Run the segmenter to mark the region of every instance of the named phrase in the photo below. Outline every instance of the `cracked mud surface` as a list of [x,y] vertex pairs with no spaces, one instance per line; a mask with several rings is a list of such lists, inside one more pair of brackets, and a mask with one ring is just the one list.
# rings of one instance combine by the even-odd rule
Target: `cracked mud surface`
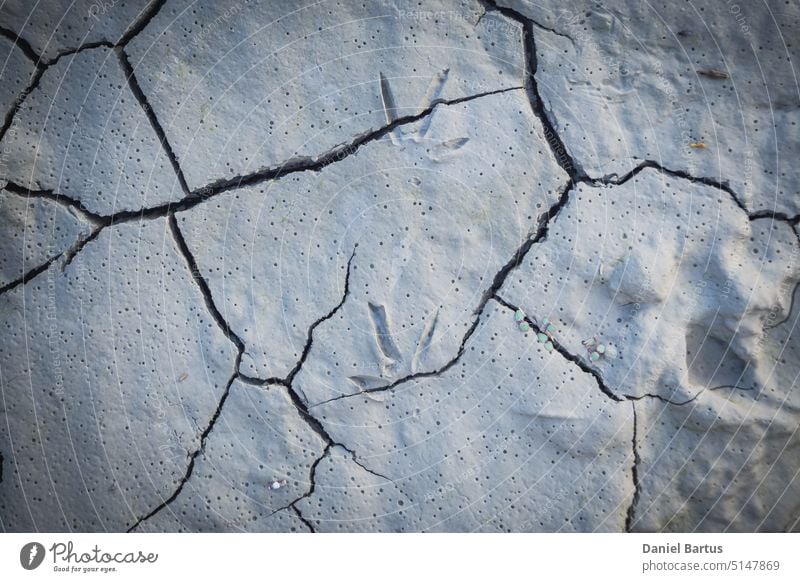
[[800,531],[800,334],[800,178],[796,165],[800,103],[794,40],[800,32],[800,7],[783,1],[733,9],[729,2],[652,6],[635,2],[476,1],[316,3],[156,0],[122,3],[49,1],[0,5],[0,205],[2,236],[0,259],[0,527],[5,531],[470,531]]

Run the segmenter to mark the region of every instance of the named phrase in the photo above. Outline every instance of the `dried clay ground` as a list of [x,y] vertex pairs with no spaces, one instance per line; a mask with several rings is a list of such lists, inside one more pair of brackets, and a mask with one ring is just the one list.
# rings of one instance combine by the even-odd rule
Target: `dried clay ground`
[[285,532],[404,531],[800,531],[800,301],[796,300],[800,269],[800,88],[797,75],[800,3],[771,0],[756,3],[525,0],[372,1],[0,0],[0,529],[7,531],[268,531]]

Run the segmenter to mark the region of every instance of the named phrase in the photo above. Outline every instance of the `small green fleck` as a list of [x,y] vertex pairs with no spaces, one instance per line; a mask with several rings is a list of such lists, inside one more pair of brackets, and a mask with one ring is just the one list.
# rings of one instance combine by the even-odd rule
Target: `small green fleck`
[[521,310],[517,310],[515,313],[515,321],[520,322],[524,320],[525,318],[525,313]]
[[546,328],[547,331],[551,333],[555,332],[555,326],[552,324],[548,324]]
[[547,341],[544,346],[547,351],[549,352],[553,351],[553,349],[554,347],[552,342],[548,341]]
[[524,332],[526,332],[530,330],[530,326],[527,322],[523,321],[519,323],[519,329]]
[[539,343],[543,343],[547,341],[548,338],[546,334],[542,333],[538,333],[537,335],[537,339]]
[[591,361],[597,361],[600,357],[600,355],[596,352],[592,352],[590,358]]

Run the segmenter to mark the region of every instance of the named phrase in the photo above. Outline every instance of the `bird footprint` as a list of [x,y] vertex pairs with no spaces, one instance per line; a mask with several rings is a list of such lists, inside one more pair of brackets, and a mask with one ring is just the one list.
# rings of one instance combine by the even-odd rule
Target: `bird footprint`
[[[408,139],[418,144],[426,140],[430,142],[429,157],[436,162],[442,161],[465,146],[470,139],[466,137],[459,137],[443,141],[430,140],[427,135],[437,110],[435,107],[431,113],[424,117],[412,130],[405,132],[398,126],[389,131],[389,137],[394,145],[400,146]],[[441,96],[449,76],[449,69],[443,69],[432,78],[426,91],[416,108],[415,113],[434,106],[441,101]],[[392,124],[402,117],[388,79],[380,72],[379,77],[379,84],[382,103],[387,124]]]

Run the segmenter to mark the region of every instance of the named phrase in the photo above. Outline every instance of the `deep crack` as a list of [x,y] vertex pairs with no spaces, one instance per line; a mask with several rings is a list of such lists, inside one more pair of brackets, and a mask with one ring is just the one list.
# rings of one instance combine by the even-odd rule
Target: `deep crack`
[[125,46],[145,28],[159,12],[165,4],[167,0],[153,0],[149,5],[144,8],[120,39],[116,46]]
[[[210,421],[200,436],[200,445],[190,454],[189,463],[185,472],[177,487],[169,497],[144,516],[138,519],[127,531],[129,533],[135,530],[144,522],[148,520],[170,505],[180,494],[193,473],[197,457],[204,451],[206,441],[208,436],[213,429],[220,415],[225,402],[229,395],[231,387],[237,376],[235,372],[228,381]],[[241,353],[239,353],[236,359],[235,366],[238,367],[239,360],[241,359]]]
[[593,178],[587,175],[571,155],[556,130],[544,106],[535,75],[538,69],[538,60],[536,52],[536,42],[533,28],[535,27],[568,39],[574,44],[574,40],[569,36],[541,24],[510,7],[500,6],[493,0],[480,0],[487,10],[496,11],[521,25],[525,70],[526,87],[533,111],[542,124],[546,141],[559,164],[568,174],[573,182],[594,185],[621,185],[646,168],[654,168],[665,174],[710,186],[725,191],[742,211],[746,213],[751,221],[760,218],[770,218],[787,222],[793,226],[800,224],[800,215],[790,216],[780,211],[760,210],[751,213],[738,195],[727,182],[705,177],[696,177],[683,170],[672,170],[652,160],[645,160],[632,170],[621,177],[612,174],[599,178]]
[[97,214],[89,210],[81,201],[62,194],[58,194],[50,190],[33,190],[12,182],[6,182],[4,189],[9,192],[26,199],[34,199],[39,198],[51,201],[65,208],[74,210],[83,218],[87,221],[97,226],[101,226],[107,223],[108,217]]
[[551,27],[546,26],[535,20],[529,17],[528,20],[536,27],[542,30],[553,34],[560,37],[565,38],[574,44],[576,43],[573,38],[567,34],[559,31]]
[[[329,456],[333,447],[339,447],[349,454],[353,462],[366,472],[396,485],[395,481],[369,468],[359,461],[355,452],[343,444],[332,440],[327,443],[321,455],[314,462],[310,468],[309,475],[309,481],[310,485],[308,491],[285,506],[273,511],[271,515],[287,509],[292,508],[304,524],[309,528],[312,533],[316,533],[316,530],[311,522],[304,517],[296,505],[299,502],[312,496],[316,489],[316,472],[319,464],[325,457]],[[406,496],[410,501],[412,500]]]
[[356,397],[360,395],[387,391],[395,388],[400,385],[414,380],[440,376],[455,365],[463,355],[465,351],[467,342],[477,328],[481,317],[482,313],[477,313],[473,322],[463,337],[459,348],[454,358],[439,368],[435,370],[419,372],[408,375],[398,379],[387,385],[365,389],[354,393],[344,394],[322,401],[311,406],[313,408],[342,399]]
[[658,394],[648,393],[638,396],[625,394],[624,398],[629,401],[634,402],[649,398],[658,400],[666,404],[677,406],[684,406],[694,402],[703,391],[701,390],[693,396],[684,401],[674,401]]
[[2,141],[13,123],[15,116],[22,107],[29,94],[37,88],[46,70],[46,67],[39,66],[32,76],[29,84],[15,99],[10,110],[6,113],[3,124],[0,128],[0,141]]
[[273,513],[290,508],[294,509],[303,522],[312,532],[316,531],[311,523],[303,517],[296,505],[301,500],[309,497],[314,493],[316,486],[316,471],[319,464],[329,454],[332,447],[337,446],[349,453],[354,463],[367,472],[393,483],[391,479],[366,467],[357,457],[356,453],[345,445],[336,441],[328,432],[323,425],[315,416],[311,414],[305,401],[293,386],[294,379],[302,368],[312,348],[314,332],[319,325],[332,318],[345,303],[349,294],[352,263],[356,255],[355,247],[347,263],[343,294],[339,302],[327,313],[316,320],[310,325],[302,354],[297,363],[285,379],[276,379],[260,380],[255,378],[238,376],[248,383],[262,386],[270,383],[283,385],[286,389],[295,408],[302,419],[326,443],[322,455],[315,460],[310,469],[309,480],[310,485],[308,491],[284,507],[277,510]]
[[56,193],[51,190],[31,190],[10,182],[5,185],[5,190],[23,197],[48,199],[73,210],[94,226],[88,236],[79,239],[68,249],[50,258],[40,265],[31,269],[18,279],[0,288],[0,295],[18,286],[27,282],[48,269],[55,262],[63,258],[62,271],[70,264],[77,254],[83,250],[87,244],[97,238],[104,228],[118,224],[139,220],[145,220],[168,217],[175,211],[180,210],[182,206],[168,204],[161,206],[154,210],[123,211],[108,215],[99,215],[89,210],[78,200]]
[[295,506],[298,502],[311,496],[316,489],[316,472],[318,467],[322,460],[330,454],[330,450],[334,445],[331,443],[327,443],[321,455],[315,459],[309,469],[309,489],[302,495],[298,497],[285,506],[274,511],[271,515]]
[[43,68],[45,69],[49,68],[59,62],[62,58],[78,54],[84,51],[99,48],[105,48],[112,49],[116,46],[112,42],[105,40],[100,40],[86,43],[74,48],[63,51],[57,54],[56,56],[49,60],[44,62]]
[[225,402],[229,396],[231,387],[238,376],[238,372],[244,350],[244,343],[231,329],[216,306],[207,283],[200,272],[194,257],[188,247],[177,223],[175,216],[171,214],[169,218],[169,226],[178,248],[185,261],[194,281],[200,290],[207,308],[212,317],[229,340],[235,345],[237,352],[234,362],[233,372],[227,383],[210,420],[200,436],[200,444],[190,455],[187,468],[177,487],[170,496],[144,516],[138,519],[128,530],[129,533],[171,504],[180,494],[193,473],[197,457],[204,451],[207,438],[213,429],[220,415]]
[[316,533],[316,531],[312,524],[305,518],[299,509],[295,505],[291,505],[291,508],[304,525],[309,529],[310,533]]
[[[568,34],[560,32],[553,28],[544,25],[532,18],[521,14],[508,7],[502,6],[498,6],[494,0],[478,0],[484,7],[486,11],[499,11],[508,10],[510,14],[514,14],[518,15],[519,19],[530,21],[535,26],[540,29],[567,39],[574,43],[574,41]],[[508,17],[519,21],[517,18],[507,15]]]
[[341,144],[315,158],[304,157],[291,159],[275,167],[263,169],[247,174],[215,181],[192,192],[191,198],[197,198],[201,201],[227,191],[241,188],[280,178],[297,172],[318,171],[333,163],[339,162],[357,152],[362,146],[380,139],[399,127],[419,121],[430,115],[439,106],[450,106],[489,96],[522,89],[522,86],[490,91],[448,100],[436,99],[427,108],[415,114],[398,117],[391,122],[377,129],[363,133],[347,144]]
[[184,195],[188,196],[190,192],[182,170],[179,164],[178,160],[162,126],[141,87],[139,84],[127,55],[121,46],[115,49],[122,69],[132,93],[144,111],[158,139],[174,170]]
[[[231,328],[214,302],[213,295],[207,282],[203,276],[191,251],[180,229],[174,214],[170,214],[168,222],[169,226],[179,250],[187,264],[193,279],[200,289],[207,309],[216,323],[220,328],[228,339],[233,343],[239,352],[239,360],[245,349],[245,345],[243,341]],[[238,362],[235,371],[238,374],[239,367]]]
[[[598,178],[585,177],[579,181],[594,186],[602,185],[611,186],[618,186],[624,184],[646,169],[654,169],[665,175],[712,187],[725,192],[742,212],[746,214],[749,221],[768,219],[775,221],[785,222],[795,228],[800,222],[800,215],[790,216],[784,212],[763,209],[751,212],[733,188],[726,182],[703,176],[694,176],[685,171],[670,169],[653,160],[645,160],[621,177],[614,173]],[[795,231],[796,236],[800,243],[800,235]]]
[[316,417],[310,413],[308,406],[302,397],[293,386],[293,381],[303,366],[313,345],[314,332],[319,325],[332,318],[341,308],[345,303],[349,293],[353,261],[356,255],[355,247],[347,263],[343,293],[339,302],[327,313],[316,320],[310,325],[302,354],[297,363],[285,379],[273,378],[262,380],[243,375],[239,373],[237,378],[251,385],[262,386],[269,384],[277,384],[285,387],[292,402],[299,415],[303,420],[326,444],[322,454],[313,464],[310,471],[310,488],[307,492],[276,512],[292,507],[300,500],[310,496],[314,492],[316,469],[320,461],[329,454],[330,449],[334,446],[341,447],[350,454],[354,462],[366,471],[390,481],[390,479],[371,470],[358,460],[355,452],[341,443],[335,441]]
[[[570,352],[559,342],[551,337],[550,340],[555,350],[566,359],[578,366],[584,372],[592,376],[595,380],[600,390],[609,398],[620,403],[625,400],[613,392],[606,384],[599,372],[588,365],[579,357]],[[504,307],[514,312],[521,311],[519,307],[510,303],[497,294],[493,298]],[[538,323],[526,315],[523,320],[528,323],[535,333],[539,334],[545,332],[539,327]]]
[[569,194],[575,183],[570,179],[554,204],[538,217],[538,228],[533,236],[528,236],[515,251],[507,263],[495,274],[491,285],[483,294],[480,302],[473,312],[475,318],[463,337],[457,353],[452,359],[436,370],[413,373],[384,386],[369,388],[350,394],[343,394],[314,404],[312,408],[338,400],[370,393],[382,392],[393,389],[400,385],[416,379],[441,376],[456,364],[466,351],[466,344],[477,328],[481,317],[489,300],[495,298],[511,272],[519,266],[534,244],[542,241],[547,235],[550,223],[558,215],[569,199]]
[[[186,211],[221,193],[242,187],[280,178],[297,172],[318,171],[353,154],[361,147],[386,135],[396,127],[415,122],[429,115],[440,105],[448,106],[495,94],[522,89],[518,87],[487,92],[446,101],[438,100],[418,115],[400,117],[390,124],[358,137],[349,144],[335,148],[315,160],[296,162],[289,161],[276,168],[260,171],[203,187],[190,192],[177,157],[171,147],[164,131],[138,83],[125,53],[121,49],[118,53],[120,62],[132,91],[146,114],[174,170],[185,195],[181,200],[141,209],[121,211],[108,215],[100,215],[89,210],[81,201],[47,190],[31,190],[10,182],[6,187],[17,193],[49,199],[74,208],[97,225],[97,231],[112,225],[138,220],[149,220],[166,217],[178,212]],[[0,294],[28,280],[44,271],[58,256],[33,270],[23,278],[0,289]],[[95,232],[69,255],[70,261],[92,239],[100,233]],[[0,140],[7,129],[5,125],[0,132]],[[285,383],[280,379],[269,379],[278,383]],[[8,126],[13,122],[8,120]]]
[[538,69],[535,38],[533,30],[534,26],[543,27],[514,9],[497,5],[493,0],[481,0],[489,9],[500,13],[519,24],[522,28],[522,38],[524,62],[524,75],[526,89],[533,112],[541,123],[546,141],[557,162],[575,183],[586,179],[585,174],[568,151],[563,141],[556,130],[545,108],[535,76]]
[[355,459],[355,453],[335,441],[316,417],[310,413],[308,405],[302,397],[294,387],[293,383],[296,376],[302,368],[312,347],[314,332],[319,325],[333,317],[345,303],[349,293],[350,280],[352,263],[357,252],[355,247],[347,263],[343,294],[339,302],[329,312],[318,319],[311,324],[307,333],[307,337],[302,354],[295,366],[285,379],[276,382],[285,386],[294,405],[301,417],[323,440],[326,444],[326,453],[331,446],[338,445],[349,451]]
[[[300,358],[285,380],[286,385],[291,386],[294,379],[301,369],[305,362],[313,344],[313,335],[317,327],[334,316],[344,304],[349,294],[351,271],[352,263],[356,254],[356,248],[354,248],[347,263],[343,293],[339,302],[326,314],[319,318],[310,325],[307,334],[306,342]],[[359,246],[356,243],[355,247]]]
[[18,286],[23,285],[35,277],[49,269],[57,261],[62,260],[61,268],[62,272],[86,245],[97,237],[105,226],[110,224],[108,218],[94,213],[85,208],[80,201],[45,190],[32,191],[9,181],[4,187],[6,191],[24,198],[40,198],[50,200],[66,208],[76,211],[80,216],[95,227],[87,236],[78,238],[69,248],[51,257],[41,264],[25,272],[22,276],[0,288],[0,296]]
[[696,177],[683,170],[675,170],[667,168],[657,162],[650,160],[645,160],[637,166],[627,173],[620,177],[615,174],[606,175],[605,177],[589,180],[595,184],[614,185],[622,185],[637,175],[644,170],[648,168],[656,169],[663,174],[687,180],[691,182],[710,186],[726,192],[738,207],[750,217],[749,211],[733,189],[726,183],[706,177]]
[[[600,372],[590,366],[580,357],[570,352],[559,342],[553,338],[549,338],[554,348],[564,357],[578,366],[582,371],[593,376],[602,392],[610,398],[618,402],[627,401],[633,402],[649,398],[656,399],[666,404],[677,406],[685,406],[695,401],[704,392],[730,388],[748,391],[753,389],[730,385],[726,385],[704,388],[691,397],[684,401],[678,402],[657,394],[648,393],[638,396],[625,394],[619,396],[605,384]],[[505,300],[500,295],[494,295],[494,299],[506,308],[515,312],[520,311],[524,312],[521,308]],[[543,331],[534,320],[525,315],[523,320],[529,324],[535,333],[543,333]]]
[[88,236],[79,238],[72,246],[63,253],[63,259],[61,266],[62,272],[70,265],[77,254],[89,243],[98,237],[101,232],[103,227],[97,227]]
[[19,94],[11,108],[6,114],[3,124],[0,128],[0,140],[1,142],[13,122],[15,116],[30,93],[37,88],[42,77],[49,68],[59,62],[62,58],[79,53],[83,51],[102,47],[112,49],[117,48],[122,49],[145,28],[165,4],[166,0],[155,0],[145,8],[119,41],[115,44],[107,40],[95,41],[82,44],[80,46],[62,51],[49,60],[45,60],[35,51],[27,40],[8,28],[0,27],[0,34],[13,42],[28,58],[34,62],[36,69],[27,87]]
[[12,30],[5,27],[0,27],[0,35],[8,39],[21,50],[22,53],[38,67],[42,61],[42,57],[35,51],[30,43],[25,39]]
[[0,296],[17,287],[26,283],[47,270],[50,266],[64,255],[64,253],[59,253],[42,264],[28,271],[14,281],[8,283],[2,287],[0,287]]
[[352,461],[362,469],[367,472],[375,476],[383,479],[391,483],[395,483],[395,481],[388,477],[369,468],[360,461],[359,460],[356,455],[355,452],[344,445],[340,443],[336,443],[336,445],[342,447],[346,452],[350,454]]
[[[275,168],[260,171],[205,186],[196,191],[190,191],[180,164],[160,123],[137,80],[131,64],[123,48],[129,39],[115,46],[105,41],[90,43],[61,53],[38,69],[31,83],[18,97],[8,114],[0,132],[0,142],[13,122],[14,117],[27,97],[38,85],[46,69],[54,64],[62,57],[99,46],[115,48],[119,62],[132,93],[144,111],[158,139],[174,170],[185,196],[180,200],[138,210],[116,212],[110,215],[101,215],[91,211],[79,200],[47,190],[33,190],[9,182],[5,188],[16,194],[48,199],[73,208],[95,225],[94,231],[86,238],[78,241],[71,249],[52,258],[32,269],[16,280],[0,288],[0,295],[30,280],[48,269],[51,264],[62,257],[66,257],[65,268],[86,245],[97,237],[105,227],[135,220],[147,220],[165,217],[173,217],[176,212],[185,211],[221,193],[242,187],[280,178],[297,172],[318,171],[355,153],[363,146],[383,137],[398,127],[418,121],[428,116],[440,105],[449,106],[488,96],[522,89],[515,87],[485,92],[449,100],[437,99],[426,109],[414,115],[399,117],[391,123],[376,130],[362,134],[349,143],[332,149],[314,160],[291,160]],[[304,350],[304,355],[299,364],[287,380],[275,379],[263,380],[289,385],[308,353]],[[157,12],[164,2],[154,2],[150,7]]]
[[[270,383],[280,384],[286,387],[293,404],[304,421],[326,444],[325,453],[311,466],[314,471],[331,446],[339,445],[351,454],[355,462],[366,471],[382,477],[359,462],[354,452],[340,443],[336,443],[318,420],[309,412],[306,404],[292,385],[292,381],[304,364],[312,346],[314,332],[317,327],[334,316],[344,304],[348,295],[352,263],[356,253],[355,247],[348,261],[342,298],[330,311],[311,324],[301,357],[286,379],[259,380],[239,373],[242,357],[246,347],[244,342],[231,328],[216,305],[209,285],[203,276],[178,224],[174,212],[169,212],[168,217],[169,227],[180,253],[183,257],[193,279],[198,286],[208,311],[227,339],[233,343],[237,350],[234,366],[234,372],[228,381],[211,420],[200,436],[200,446],[190,454],[186,472],[171,495],[147,514],[136,521],[128,530],[130,532],[171,504],[180,494],[193,473],[196,459],[203,452],[206,440],[216,424],[233,382],[238,379],[248,383],[260,386]],[[60,253],[18,280],[0,288],[0,294],[40,274],[61,257],[65,256],[64,268],[86,244],[98,236],[104,227],[119,221],[126,221],[141,217],[141,212],[131,212],[122,217],[116,214],[112,217],[93,215],[100,225],[89,236],[65,253]],[[291,505],[313,493],[314,485],[312,470],[311,488],[305,495],[294,501]],[[82,205],[76,201],[61,201],[80,209]],[[56,195],[47,192],[39,194],[43,197],[57,199]]]
[[270,516],[274,515],[281,511],[284,511],[291,508],[296,512],[306,526],[310,529],[312,533],[316,533],[315,527],[309,521],[303,517],[296,505],[300,501],[309,497],[313,494],[316,488],[316,473],[319,463],[330,454],[330,450],[334,443],[328,442],[325,447],[321,455],[315,459],[309,469],[309,489],[302,495],[296,498],[288,504],[273,511]]
[[769,219],[786,222],[793,226],[800,224],[800,215],[790,216],[783,212],[766,210],[759,210],[749,214],[750,221],[761,219]]
[[632,439],[633,461],[631,471],[634,488],[634,493],[626,514],[625,531],[631,533],[636,522],[635,515],[635,510],[640,498],[641,492],[641,484],[639,474],[639,466],[641,459],[638,450],[638,422],[635,402],[631,402],[633,409],[633,435]]
[[[241,361],[246,348],[245,342],[234,332],[217,307],[210,288],[186,242],[178,224],[175,212],[188,209],[223,192],[272,180],[297,172],[318,171],[353,154],[362,146],[386,136],[402,125],[416,122],[431,114],[438,105],[452,105],[490,95],[521,89],[516,87],[449,100],[436,100],[420,113],[393,119],[386,126],[360,135],[349,143],[338,146],[314,158],[293,159],[279,166],[228,179],[221,179],[195,191],[190,190],[175,154],[160,123],[136,78],[124,46],[145,28],[165,4],[165,0],[152,0],[115,45],[105,40],[86,44],[60,53],[48,61],[43,61],[29,43],[11,30],[0,28],[0,35],[10,39],[37,66],[29,85],[16,99],[0,130],[1,141],[28,95],[37,88],[45,71],[63,57],[100,46],[114,49],[133,95],[142,107],[174,170],[183,192],[182,200],[136,211],[124,211],[105,216],[89,211],[81,201],[46,191],[31,191],[15,184],[5,187],[16,194],[44,198],[74,209],[95,226],[89,235],[77,241],[73,246],[0,289],[0,294],[26,282],[46,270],[56,261],[63,258],[63,268],[107,226],[127,221],[166,217],[176,244],[201,292],[208,312],[237,350],[233,373],[227,382],[211,418],[199,438],[199,446],[190,454],[185,473],[170,497],[137,521],[128,531],[132,531],[173,502],[180,494],[193,473],[196,459],[202,453],[236,379],[259,386],[272,383],[284,386],[300,416],[325,442],[325,449],[309,468],[309,490],[278,512],[290,508],[311,532],[317,531],[295,504],[315,493],[317,468],[334,446],[341,446],[364,471],[393,483],[391,479],[368,468],[357,459],[355,452],[333,439],[319,420],[312,415],[307,404],[292,384],[309,356],[317,327],[334,316],[347,300],[354,250],[348,261],[343,294],[338,304],[310,325],[301,356],[286,378],[254,379],[240,372]],[[726,192],[750,220],[763,219],[781,220],[795,227],[800,223],[800,217],[764,210],[751,213],[728,183],[695,176],[680,170],[671,170],[651,160],[645,161],[622,177],[613,175],[595,179],[586,176],[569,153],[548,114],[535,77],[538,66],[534,26],[571,40],[567,35],[545,26],[511,8],[500,7],[492,0],[481,0],[485,5],[522,25],[525,87],[532,109],[542,126],[545,138],[554,157],[570,178],[554,205],[539,217],[536,232],[526,238],[508,262],[496,273],[473,313],[474,320],[463,337],[456,356],[437,370],[412,374],[387,385],[337,397],[315,405],[367,393],[385,391],[411,380],[441,375],[459,361],[478,325],[490,299],[515,312],[517,307],[505,301],[499,293],[510,273],[519,266],[533,246],[547,237],[550,225],[567,203],[570,191],[579,183],[614,185],[624,184],[646,168],[653,168],[667,175],[715,187]],[[631,469],[634,492],[625,520],[625,531],[631,532],[636,522],[635,511],[641,492],[639,469],[637,400],[655,398],[669,404],[681,406],[694,401],[702,391],[685,402],[675,402],[656,394],[620,397],[607,387],[599,372],[553,339],[555,351],[595,378],[601,391],[615,402],[630,401],[633,408],[633,463]],[[4,457],[0,452],[0,483],[3,478]],[[536,332],[541,332],[536,323],[525,316],[526,320]],[[707,390],[730,388],[748,390],[737,386],[716,386]]]
[[0,128],[0,140],[1,142],[12,125],[16,115],[29,95],[39,86],[42,78],[47,70],[58,63],[62,58],[79,53],[85,50],[89,50],[101,47],[113,48],[112,44],[105,41],[99,41],[85,44],[73,49],[66,50],[48,61],[39,60],[29,83],[15,99],[11,109],[6,113],[3,124]]

